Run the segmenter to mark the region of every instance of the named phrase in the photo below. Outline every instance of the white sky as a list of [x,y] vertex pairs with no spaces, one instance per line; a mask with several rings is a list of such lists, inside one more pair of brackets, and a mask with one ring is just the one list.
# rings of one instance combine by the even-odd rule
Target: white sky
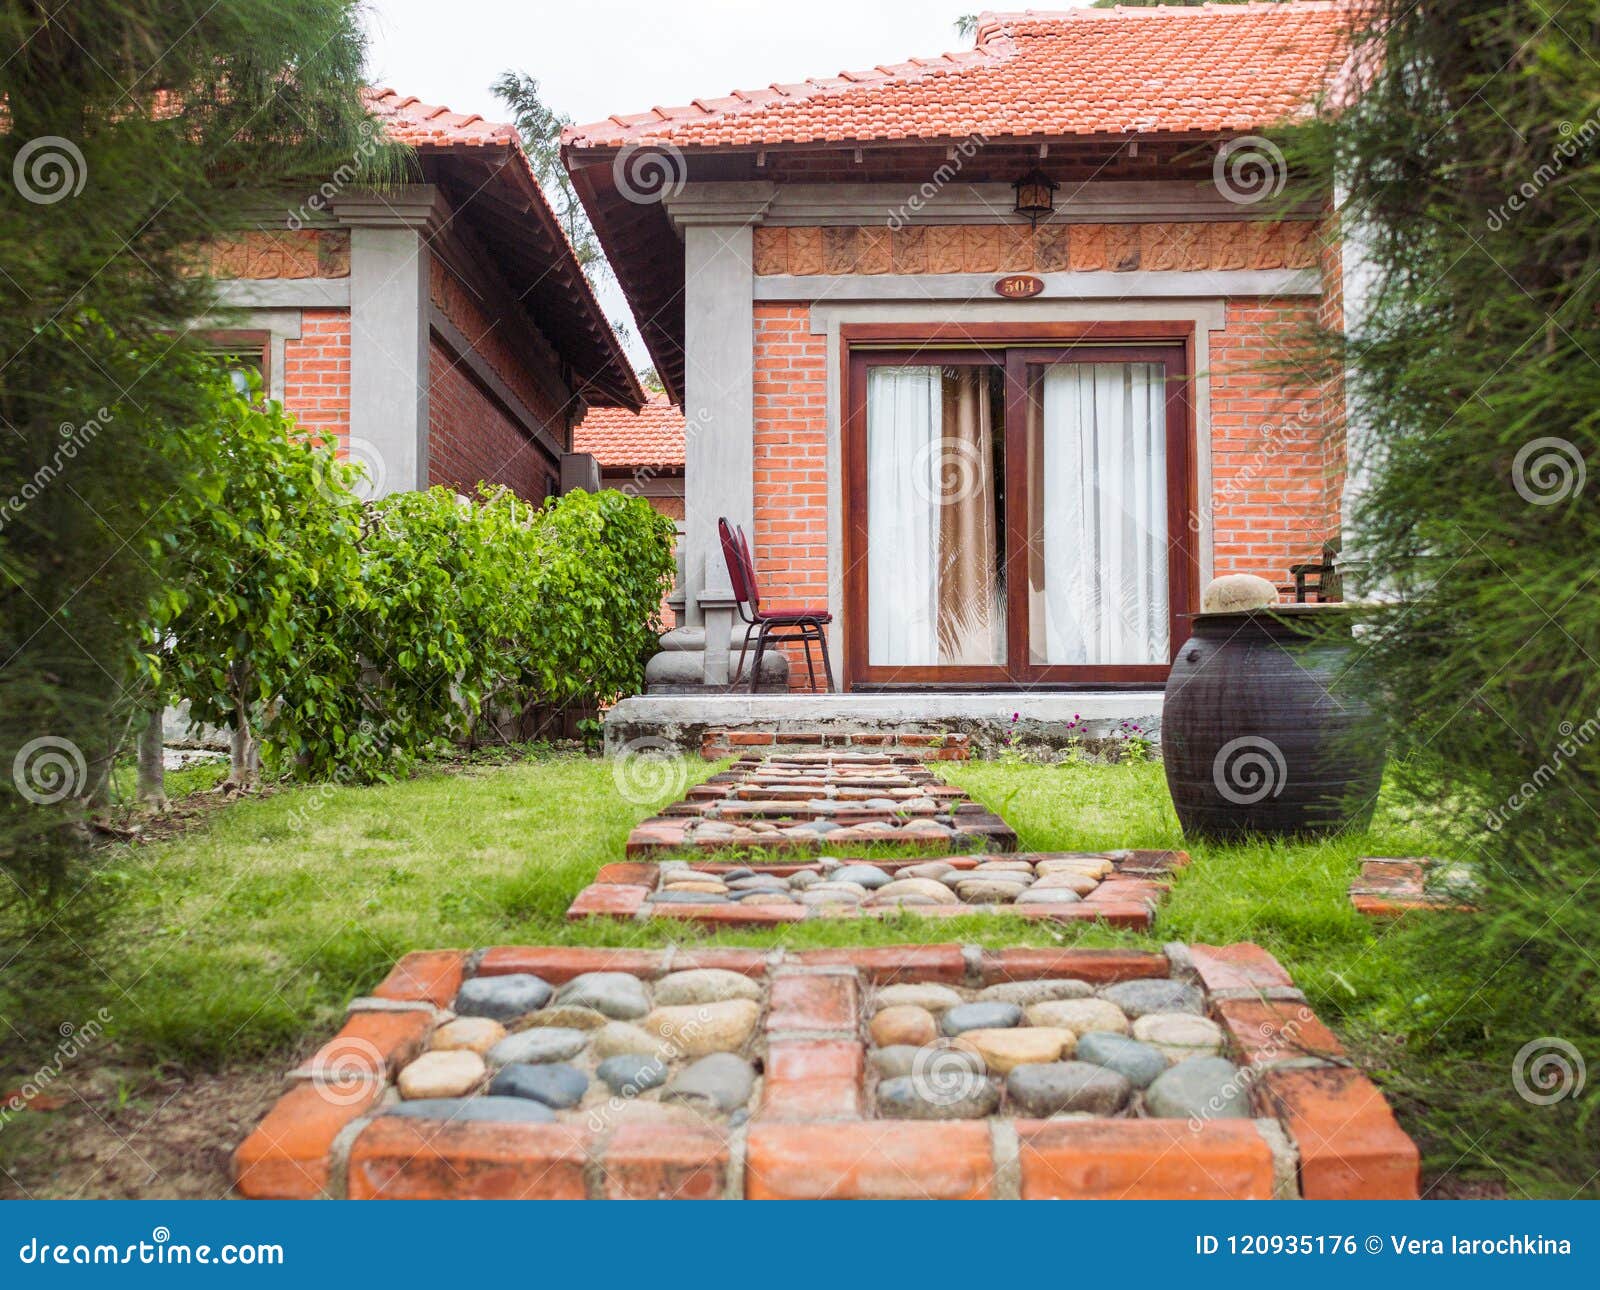
[[[957,16],[987,8],[1022,9],[1028,2],[982,4],[980,0],[802,0],[792,3],[727,0],[591,0],[587,3],[499,0],[369,0],[370,80],[430,102],[504,121],[508,114],[487,87],[504,70],[526,71],[540,80],[546,104],[582,123],[729,92],[966,48],[953,28]],[[601,293],[607,312],[637,332],[615,287]],[[1031,0],[1038,9],[1071,7],[1083,0]],[[650,361],[635,337],[629,353],[639,367]]]

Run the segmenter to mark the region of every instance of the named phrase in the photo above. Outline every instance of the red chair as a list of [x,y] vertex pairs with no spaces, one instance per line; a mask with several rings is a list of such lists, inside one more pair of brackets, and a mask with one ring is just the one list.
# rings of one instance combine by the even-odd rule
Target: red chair
[[763,611],[754,562],[742,527],[731,526],[726,518],[719,518],[718,525],[720,541],[741,620],[746,626],[745,638],[733,680],[737,680],[743,669],[750,642],[750,627],[757,628],[755,657],[751,672],[750,692],[758,691],[761,663],[768,644],[795,640],[804,644],[810,687],[814,692],[816,679],[811,650],[813,641],[819,646],[828,691],[833,692],[834,682],[824,627],[832,622],[831,613],[824,608],[812,607]]

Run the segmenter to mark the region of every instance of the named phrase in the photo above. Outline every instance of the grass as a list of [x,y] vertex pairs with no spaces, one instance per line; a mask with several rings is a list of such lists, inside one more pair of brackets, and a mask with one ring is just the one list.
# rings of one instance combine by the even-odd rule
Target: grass
[[[1189,847],[1193,856],[1148,934],[1002,919],[818,922],[766,932],[731,931],[711,937],[677,923],[564,922],[565,907],[602,864],[620,858],[630,826],[682,791],[681,781],[650,802],[626,801],[606,761],[546,753],[516,763],[436,769],[403,783],[366,788],[311,786],[240,801],[173,840],[110,850],[103,881],[116,897],[115,919],[77,950],[79,972],[0,975],[0,1026],[53,1048],[59,1024],[107,1010],[107,1028],[124,1057],[201,1069],[280,1054],[331,1033],[348,999],[371,988],[400,954],[420,948],[518,943],[653,946],[683,941],[797,947],[910,941],[1157,946],[1166,941],[1258,941],[1280,958],[1323,1016],[1380,1066],[1404,1046],[1405,990],[1392,949],[1396,937],[1354,914],[1346,896],[1357,856],[1428,853],[1427,828],[1383,802],[1371,832],[1321,842]],[[973,764],[943,766],[943,773],[1014,824],[1028,850],[1184,846],[1158,764]],[[1426,1106],[1407,1127],[1427,1140]]]

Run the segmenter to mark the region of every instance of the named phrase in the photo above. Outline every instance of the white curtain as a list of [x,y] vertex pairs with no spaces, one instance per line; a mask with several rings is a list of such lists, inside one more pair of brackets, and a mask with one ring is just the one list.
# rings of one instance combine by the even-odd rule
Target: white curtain
[[1169,606],[1167,563],[1164,369],[1158,364],[1063,364],[1048,368],[1042,379],[1042,412],[1034,452],[1042,452],[1042,523],[1038,528],[1043,574],[1044,641],[1032,640],[1032,652],[1046,664],[1161,664],[1169,660]]
[[915,666],[938,663],[937,554],[938,441],[942,432],[941,369],[922,366],[888,367],[869,367],[867,380],[868,630],[870,665]]

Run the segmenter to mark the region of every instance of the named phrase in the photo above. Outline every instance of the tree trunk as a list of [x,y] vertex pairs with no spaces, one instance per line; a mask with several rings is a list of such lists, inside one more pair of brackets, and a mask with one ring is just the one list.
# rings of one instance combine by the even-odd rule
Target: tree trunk
[[165,810],[169,804],[164,787],[164,770],[163,709],[158,706],[151,710],[148,723],[140,733],[138,748],[138,801],[158,810]]
[[237,667],[234,671],[234,722],[231,738],[231,753],[230,772],[222,788],[237,791],[253,790],[257,786],[259,767],[259,756],[251,725],[248,677]]

